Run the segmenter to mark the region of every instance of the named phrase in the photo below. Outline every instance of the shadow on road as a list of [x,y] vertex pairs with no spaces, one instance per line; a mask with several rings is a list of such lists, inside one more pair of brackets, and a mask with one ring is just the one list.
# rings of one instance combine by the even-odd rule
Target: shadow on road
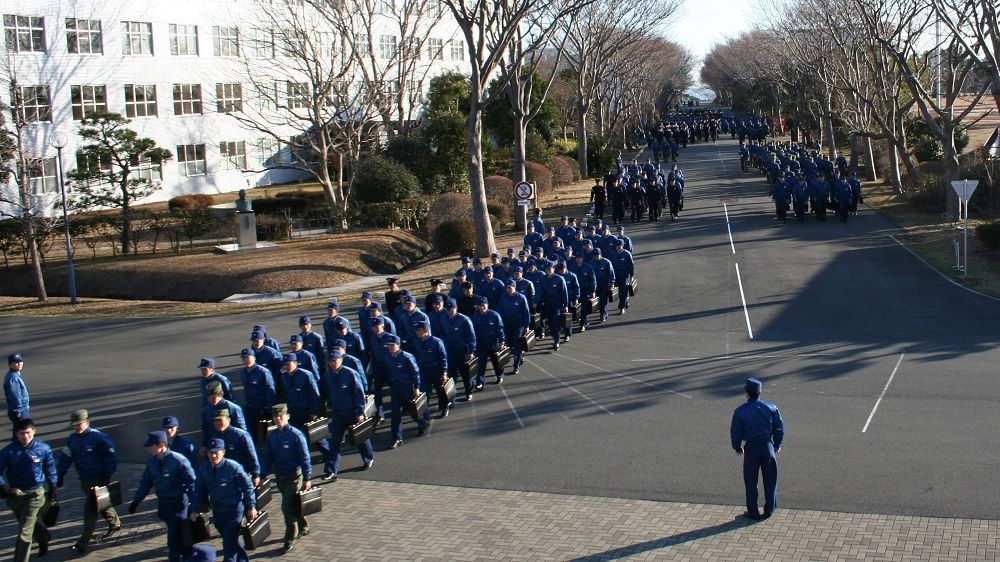
[[742,517],[738,517],[732,521],[695,530],[683,532],[670,536],[638,543],[582,557],[574,558],[572,562],[591,562],[615,560],[632,556],[639,554],[662,549],[744,528],[756,524],[756,522]]

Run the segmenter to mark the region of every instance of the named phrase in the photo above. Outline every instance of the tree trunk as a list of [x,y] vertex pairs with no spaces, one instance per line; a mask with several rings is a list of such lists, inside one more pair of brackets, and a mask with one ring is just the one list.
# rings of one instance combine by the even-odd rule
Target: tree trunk
[[578,158],[581,174],[581,178],[585,179],[589,178],[588,165],[588,150],[586,122],[587,114],[587,105],[578,100],[577,105],[577,132],[578,146]]
[[832,89],[827,85],[823,101],[823,111],[825,115],[825,134],[828,145],[828,152],[830,161],[835,161],[837,156],[834,133],[834,128],[832,116]]
[[901,195],[904,192],[902,184],[899,153],[895,144],[891,139],[886,139],[886,145],[888,150],[889,172],[889,179],[893,186],[896,193]]
[[496,251],[492,228],[489,218],[485,188],[482,153],[482,131],[480,98],[474,84],[467,123],[467,150],[470,193],[473,211],[472,219],[475,227],[476,235],[476,255],[482,257],[487,256]]
[[35,231],[34,219],[26,206],[24,211],[23,218],[24,225],[28,250],[38,301],[42,302],[47,300],[47,293],[44,281]]
[[958,201],[957,195],[950,186],[950,182],[959,179],[959,163],[957,151],[955,144],[955,124],[949,108],[949,114],[944,116],[942,126],[943,136],[942,140],[944,169],[945,175],[944,179],[946,183],[945,190],[947,200],[946,213],[949,220],[957,220],[959,216]]
[[850,154],[848,167],[852,170],[856,169],[858,156],[857,140],[858,140],[856,133],[851,133],[849,138],[850,146]]
[[876,181],[878,178],[875,163],[874,149],[871,137],[865,137],[864,142],[865,147],[866,169],[867,178],[871,181]]
[[122,201],[123,201],[121,217],[122,222],[121,229],[121,236],[120,240],[121,246],[121,252],[123,256],[127,256],[129,249],[129,243],[131,232],[130,202],[128,198],[127,187],[123,185],[121,189],[123,197]]
[[515,110],[513,115],[514,131],[513,161],[512,168],[512,173],[514,184],[526,180],[526,172],[525,168],[526,156],[526,128],[527,124],[524,116],[520,112]]

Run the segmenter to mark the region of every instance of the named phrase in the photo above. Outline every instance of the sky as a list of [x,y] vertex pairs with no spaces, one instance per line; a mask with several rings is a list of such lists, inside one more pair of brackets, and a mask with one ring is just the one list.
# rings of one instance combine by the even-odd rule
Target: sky
[[[755,6],[761,6],[757,0],[684,0],[679,14],[667,34],[668,38],[692,51],[698,61],[696,68],[700,69],[700,60],[712,50],[713,45],[723,42],[730,37],[734,37],[752,28],[754,19],[753,11]],[[698,71],[696,70],[694,79],[698,82]]]

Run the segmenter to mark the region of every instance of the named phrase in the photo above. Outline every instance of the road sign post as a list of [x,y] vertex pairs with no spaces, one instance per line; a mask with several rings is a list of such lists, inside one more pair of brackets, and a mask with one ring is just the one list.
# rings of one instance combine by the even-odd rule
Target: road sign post
[[965,180],[952,181],[951,185],[958,197],[960,205],[960,214],[964,206],[964,217],[963,240],[964,238],[962,277],[968,278],[968,222],[969,202],[978,184],[978,180]]
[[516,205],[514,210],[515,218],[515,225],[520,228],[523,234],[527,234],[527,208],[531,203],[535,196],[535,189],[533,184],[524,181],[515,183],[513,188]]

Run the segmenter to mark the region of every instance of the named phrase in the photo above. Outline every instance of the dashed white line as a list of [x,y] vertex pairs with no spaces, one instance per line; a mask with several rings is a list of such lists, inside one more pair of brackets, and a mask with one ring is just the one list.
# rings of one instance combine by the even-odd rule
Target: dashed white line
[[516,409],[502,385],[499,386],[499,387],[513,414],[515,419],[521,428],[526,427],[522,420],[518,414]]
[[747,306],[744,291],[742,284],[738,263],[735,263],[737,277],[739,286],[743,309],[745,316],[749,337],[751,340],[754,338],[753,334]]
[[876,412],[894,377],[895,376],[902,361],[905,356],[905,352],[900,354],[900,356],[886,384],[878,398],[862,430],[862,434],[866,432]]
[[614,413],[610,410],[573,387],[550,373],[535,362],[527,359],[526,362],[532,365],[543,373],[577,394],[586,400],[590,402],[609,415],[614,415]]
[[685,398],[692,399],[692,397],[683,393],[675,391],[626,375],[614,372],[581,360],[568,356],[556,353],[556,355],[562,358],[571,360],[579,363],[619,377],[623,377],[660,391],[681,396]]

